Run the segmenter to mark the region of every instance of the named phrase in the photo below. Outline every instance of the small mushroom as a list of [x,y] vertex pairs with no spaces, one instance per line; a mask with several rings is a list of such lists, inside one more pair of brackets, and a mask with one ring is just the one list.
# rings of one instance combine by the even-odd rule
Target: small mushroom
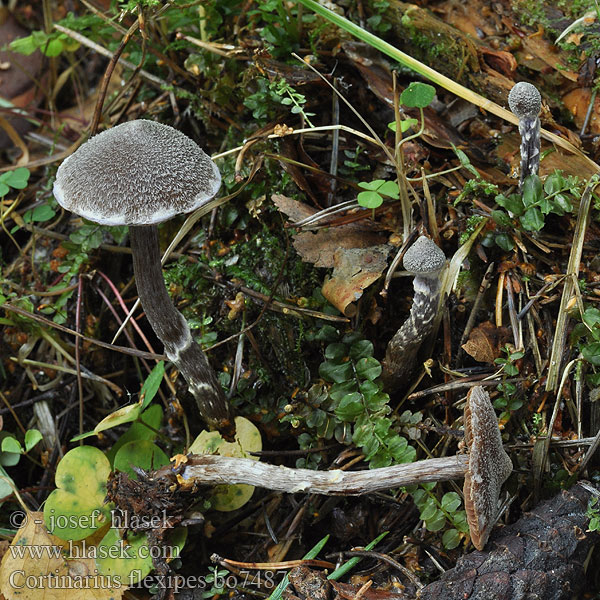
[[465,507],[472,543],[478,550],[482,550],[486,543],[497,516],[497,508],[501,487],[512,472],[512,462],[503,447],[497,419],[488,394],[482,387],[478,386],[471,389],[467,396],[464,417],[465,442],[469,452],[469,461],[463,488]]
[[521,138],[521,167],[519,188],[521,188],[526,177],[538,173],[540,157],[540,124],[539,115],[541,108],[541,95],[535,86],[526,82],[520,82],[515,84],[509,93],[508,102],[510,109],[519,119],[519,131]]
[[387,345],[382,377],[386,388],[392,390],[405,381],[414,368],[420,346],[432,330],[439,303],[441,288],[440,274],[446,262],[446,257],[440,248],[431,240],[425,236],[420,236],[406,252],[403,259],[403,265],[408,272],[415,276],[413,281],[414,297],[409,316]]
[[194,340],[186,320],[173,304],[167,292],[162,272],[157,224],[177,215],[194,211],[214,197],[221,186],[221,177],[217,166],[194,141],[172,127],[148,120],[133,120],[100,133],[82,145],[59,166],[54,185],[54,195],[61,206],[91,221],[106,225],[128,225],[137,290],[146,315],[158,338],[163,342],[166,354],[184,376],[197,403],[201,415],[211,428],[216,428],[230,437],[234,426],[233,413],[213,370],[201,348]]

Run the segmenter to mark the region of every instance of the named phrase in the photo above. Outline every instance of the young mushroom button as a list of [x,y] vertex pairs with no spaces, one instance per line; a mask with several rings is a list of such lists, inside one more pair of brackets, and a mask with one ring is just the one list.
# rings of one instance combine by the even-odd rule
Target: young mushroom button
[[403,259],[404,266],[407,271],[415,276],[413,281],[414,293],[413,302],[409,316],[390,341],[387,347],[382,376],[387,389],[393,391],[398,385],[403,383],[413,370],[416,362],[418,351],[422,343],[432,330],[438,309],[441,286],[440,275],[446,261],[446,257],[440,248],[431,240],[425,236],[421,236],[416,241],[406,252]]
[[464,412],[464,422],[465,440],[469,453],[469,462],[463,488],[465,507],[472,543],[477,549],[482,550],[485,545],[496,520],[497,508],[501,487],[512,472],[512,462],[503,448],[496,416],[488,395],[482,387],[478,386],[469,391]]
[[526,82],[519,82],[513,86],[508,97],[508,102],[510,109],[519,119],[519,131],[521,138],[521,145],[520,150],[521,156],[520,189],[527,176],[538,173],[540,157],[540,121],[538,116],[541,109],[541,95],[535,86]]
[[61,206],[91,221],[105,225],[128,225],[137,290],[145,313],[158,338],[163,342],[167,356],[181,372],[197,402],[200,413],[209,426],[231,436],[234,425],[232,410],[214,373],[200,347],[193,339],[187,322],[173,304],[167,292],[162,273],[157,224],[179,214],[191,212],[211,200],[221,187],[221,177],[217,166],[194,141],[172,127],[147,120],[135,120],[114,127],[95,136],[81,146],[59,166],[54,187],[54,195]]

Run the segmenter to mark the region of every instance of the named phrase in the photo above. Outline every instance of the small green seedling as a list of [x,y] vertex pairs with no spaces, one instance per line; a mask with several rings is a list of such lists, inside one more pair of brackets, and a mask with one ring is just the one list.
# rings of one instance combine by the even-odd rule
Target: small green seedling
[[[543,184],[538,175],[530,175],[525,178],[522,188],[522,193],[517,193],[507,196],[500,194],[495,197],[495,202],[506,210],[494,210],[491,217],[499,227],[509,231],[518,228],[531,232],[538,232],[544,227],[547,215],[552,214],[562,216],[573,211],[573,204],[569,196],[580,197],[577,177],[565,176],[557,170],[552,174],[547,176]],[[509,234],[499,231],[495,237],[496,244],[506,251],[514,249],[514,242]]]
[[24,454],[28,452],[42,440],[42,434],[36,429],[32,429],[25,432],[24,447],[21,444],[15,437],[9,435],[3,438],[1,448],[2,452],[17,454]]
[[524,403],[518,392],[517,386],[506,380],[510,377],[516,377],[519,373],[519,368],[517,362],[526,354],[522,351],[515,351],[510,345],[506,345],[501,351],[507,356],[494,359],[495,364],[502,366],[502,374],[503,382],[498,384],[497,389],[502,394],[494,400],[493,404],[494,408],[501,410],[500,421],[504,422],[510,419],[511,413],[521,408]]
[[587,508],[586,513],[586,517],[589,518],[588,531],[592,532],[600,530],[600,507],[598,504],[599,500],[598,496],[593,495],[589,499]]
[[[312,385],[305,398],[286,407],[286,415],[280,420],[290,423],[296,430],[303,426],[307,430],[298,437],[300,446],[307,449],[319,445],[319,439],[330,440],[334,438],[339,442],[348,445],[352,443],[361,448],[371,468],[383,467],[395,464],[412,462],[416,456],[416,451],[404,436],[398,433],[398,426],[403,424],[397,416],[390,417],[389,395],[383,391],[383,385],[380,379],[382,365],[374,356],[374,345],[355,332],[343,335],[329,324],[319,328],[316,339],[327,343],[324,353],[325,357],[319,368],[319,373],[324,382]],[[307,459],[301,459],[295,464],[299,467],[307,467]],[[318,460],[318,453],[310,453],[310,461]]]
[[382,204],[384,200],[383,196],[395,199],[399,199],[399,192],[398,183],[391,181],[379,180],[375,180],[370,182],[361,182],[357,185],[367,191],[360,192],[357,197],[358,204],[365,208],[376,209]]
[[27,186],[30,173],[28,169],[24,167],[19,167],[19,168],[0,174],[0,198],[1,198],[8,194],[11,188],[16,189],[25,189]]
[[469,530],[465,510],[458,510],[462,503],[461,497],[455,492],[447,492],[439,500],[434,491],[436,483],[421,484],[417,489],[409,488],[412,498],[420,512],[420,517],[424,522],[426,529],[432,532],[441,531],[449,524],[450,528],[445,531],[442,537],[442,542],[445,548],[449,550],[456,548],[460,543],[461,539],[465,539]]
[[[420,136],[424,130],[425,122],[423,109],[431,103],[435,95],[435,88],[431,85],[419,82],[413,82],[400,94],[400,103],[409,108],[418,108],[420,112],[420,125],[419,130],[414,134],[403,139],[400,144]],[[366,208],[376,209],[384,202],[384,196],[395,199],[399,199],[399,187],[397,182],[381,180],[376,180],[369,182],[361,182],[357,185],[367,191],[358,193],[357,200],[359,205]],[[403,133],[409,129],[415,127],[419,122],[413,118],[408,118],[400,121],[400,129]],[[396,131],[398,124],[394,122],[387,125],[391,130]]]
[[48,34],[42,31],[34,31],[31,35],[13,40],[9,45],[9,49],[14,52],[25,55],[30,55],[39,49],[46,57],[54,57],[58,56],[64,51],[73,52],[79,48],[80,43],[63,33],[56,31]]

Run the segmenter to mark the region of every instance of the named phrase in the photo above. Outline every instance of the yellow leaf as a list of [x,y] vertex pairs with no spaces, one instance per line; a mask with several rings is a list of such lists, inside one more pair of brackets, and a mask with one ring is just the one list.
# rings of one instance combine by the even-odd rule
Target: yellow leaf
[[126,585],[116,578],[110,578],[98,574],[94,558],[89,556],[85,541],[77,543],[63,541],[49,533],[45,526],[42,512],[28,512],[23,523],[3,557],[0,567],[0,591],[7,600],[119,600],[126,589]]

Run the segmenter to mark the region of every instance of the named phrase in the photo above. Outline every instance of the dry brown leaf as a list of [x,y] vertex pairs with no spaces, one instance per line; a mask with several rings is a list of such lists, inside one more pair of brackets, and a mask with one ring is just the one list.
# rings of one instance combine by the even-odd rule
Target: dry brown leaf
[[[562,99],[565,107],[570,111],[573,116],[574,121],[578,128],[582,126],[591,101],[591,90],[587,88],[579,88],[573,90],[565,95]],[[596,97],[588,127],[588,132],[596,134],[600,132],[600,99]]]
[[[373,230],[371,225],[366,220],[362,222],[321,229],[316,232],[303,231],[293,236],[293,245],[303,261],[313,263],[316,267],[330,268],[335,266],[334,254],[339,249],[369,248],[383,244],[386,240],[386,236]],[[281,195],[275,195],[271,198],[281,212],[289,216],[292,221],[298,221],[314,214],[315,210],[300,202]]]
[[577,81],[578,74],[568,68],[566,57],[566,53],[557,48],[552,42],[541,35],[536,34],[524,35],[525,32],[520,29],[512,22],[508,18],[504,18],[503,22],[512,33],[520,39],[522,49],[515,52],[518,64],[522,67],[526,66],[532,69],[542,71],[547,67],[551,67],[554,72],[572,81]]
[[82,549],[77,551],[66,542],[50,534],[45,527],[43,512],[29,512],[26,517],[26,521],[18,531],[4,556],[0,565],[0,591],[7,600],[82,600],[119,600],[127,587],[106,576],[98,574],[94,558],[78,558],[86,552]]
[[[325,282],[322,291],[325,297],[346,316],[352,316],[356,311],[356,307],[351,305],[362,296],[363,290],[379,278],[387,265],[387,258],[391,247],[384,244],[386,236],[373,230],[369,221],[361,221],[338,226],[320,229],[316,232],[303,231],[293,236],[293,245],[303,261],[312,263],[317,267],[334,268],[331,278]],[[281,195],[273,195],[272,199],[280,211],[287,215],[293,221],[299,221],[317,212],[303,203]]]
[[292,222],[297,222],[315,214],[317,211],[313,208],[303,203],[280,194],[274,194],[271,198],[274,203],[280,211],[289,217]]
[[479,362],[494,364],[494,359],[501,357],[501,349],[509,338],[509,332],[507,328],[503,327],[497,327],[488,320],[472,330],[468,340],[462,347],[465,352]]
[[363,290],[379,278],[387,265],[387,258],[390,250],[389,246],[380,245],[367,248],[338,249],[334,254],[334,268],[331,278],[326,281],[322,288],[322,292],[326,299],[346,316],[353,316],[356,312],[356,308],[353,304],[362,296]]

